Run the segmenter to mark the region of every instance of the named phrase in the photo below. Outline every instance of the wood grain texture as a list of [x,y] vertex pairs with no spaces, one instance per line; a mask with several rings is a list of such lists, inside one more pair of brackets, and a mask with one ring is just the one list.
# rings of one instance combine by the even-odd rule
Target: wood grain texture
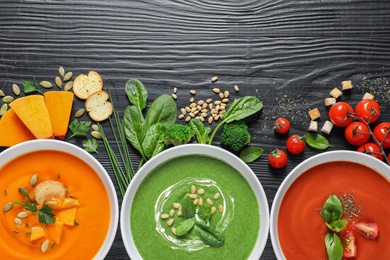
[[[106,85],[113,89],[113,100],[118,111],[123,111],[128,104],[124,91],[124,86],[128,78],[139,78],[147,86],[151,101],[163,93],[172,93],[173,86],[178,88],[178,107],[185,106],[190,98],[189,89],[197,89],[197,98],[204,99],[213,95],[210,88],[217,87],[233,92],[233,86],[238,85],[241,91],[231,96],[257,95],[264,102],[264,110],[251,126],[252,145],[263,147],[265,151],[264,157],[250,165],[264,187],[268,197],[270,208],[278,187],[285,177],[298,163],[319,152],[308,148],[303,155],[291,156],[286,169],[274,170],[268,166],[266,155],[276,147],[283,148],[287,137],[274,135],[271,124],[278,116],[287,116],[293,123],[290,133],[305,134],[309,121],[307,110],[318,106],[322,114],[320,126],[325,122],[327,110],[323,105],[323,100],[332,88],[339,86],[342,80],[351,79],[355,87],[352,93],[344,97],[356,103],[366,91],[373,93],[383,106],[383,120],[389,120],[390,90],[388,80],[390,76],[390,3],[386,0],[289,0],[245,0],[241,1],[191,0],[162,0],[156,1],[114,0],[110,1],[62,0],[33,0],[17,1],[3,0],[0,4],[0,89],[9,94],[13,83],[19,84],[34,77],[53,82],[60,64],[76,75],[93,70],[99,71]],[[107,259],[127,259],[119,231]],[[335,129],[329,139],[334,146],[331,150],[342,149],[354,149],[343,140],[341,129]],[[102,145],[96,157],[109,172],[115,184],[109,163]],[[275,259],[270,240],[261,259]],[[132,149],[132,159],[136,165],[139,160],[138,154]],[[74,111],[82,107],[82,102],[75,102]],[[212,84],[210,78],[217,75],[220,79]],[[74,144],[81,146],[81,140],[72,140]]]

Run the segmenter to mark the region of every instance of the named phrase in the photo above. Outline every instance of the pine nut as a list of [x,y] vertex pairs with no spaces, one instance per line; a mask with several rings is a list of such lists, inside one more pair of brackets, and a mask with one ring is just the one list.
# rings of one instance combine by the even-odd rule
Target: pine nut
[[161,216],[161,220],[162,218],[164,220],[169,218],[169,215],[165,213],[161,214],[160,218]]
[[212,124],[213,120],[213,118],[211,115],[208,119],[208,124]]
[[197,195],[195,194],[189,194],[189,197],[192,199],[196,199],[197,197]]
[[206,100],[206,103],[211,103],[213,100],[210,98]]
[[198,204],[199,199],[195,199],[193,202],[195,206]]
[[223,205],[219,205],[218,209],[220,210],[218,211],[222,213],[223,211]]
[[184,118],[184,116],[185,115],[181,114],[178,116],[178,120],[179,118],[180,120]]
[[213,205],[214,205],[213,201],[209,198],[207,198],[206,201],[208,204]]
[[212,206],[211,210],[211,214],[214,214],[216,211],[216,207],[214,206]]
[[219,94],[220,93],[220,89],[218,88],[213,88],[212,91],[217,94]]
[[190,99],[190,103],[193,103],[195,101],[194,97],[191,97]]
[[172,226],[173,222],[174,224],[174,220],[175,219],[171,218],[167,221],[167,224],[169,227]]
[[196,193],[196,188],[193,184],[191,187],[191,193],[194,194]]
[[221,92],[220,94],[219,92],[219,96],[222,100],[224,98],[224,94]]
[[239,92],[239,88],[236,84],[234,87],[235,92]]
[[194,90],[190,90],[190,94],[195,95],[196,95],[196,91]]
[[216,82],[218,79],[218,77],[216,76],[212,77],[211,80],[212,82]]
[[229,91],[225,90],[227,91],[224,91],[224,97],[227,98],[228,98],[230,94]]
[[214,196],[214,200],[218,200],[220,198],[220,194],[218,191]]
[[174,87],[173,92],[175,95],[177,93],[177,89],[178,88]]
[[169,216],[172,217],[174,216],[175,212],[174,208],[173,210],[172,208],[169,212]]
[[203,195],[205,192],[203,188],[201,188],[196,192],[200,195]]
[[189,122],[191,119],[191,117],[189,116],[184,120],[187,122]]
[[178,209],[180,208],[180,203],[174,203],[172,204],[173,208]]
[[199,206],[203,206],[203,198],[199,198],[198,203]]
[[173,93],[172,95],[171,95],[174,100],[177,100],[177,95]]

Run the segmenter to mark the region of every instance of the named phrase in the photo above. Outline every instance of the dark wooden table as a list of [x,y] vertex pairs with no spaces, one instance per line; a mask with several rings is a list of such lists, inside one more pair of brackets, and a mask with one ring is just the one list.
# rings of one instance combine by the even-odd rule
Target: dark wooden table
[[[261,99],[264,105],[263,111],[250,127],[252,138],[251,145],[264,148],[264,156],[250,165],[264,187],[271,207],[276,191],[285,177],[298,163],[320,152],[309,148],[301,155],[290,155],[287,167],[280,170],[270,169],[266,156],[275,148],[285,148],[286,135],[276,136],[271,126],[277,117],[283,116],[291,119],[292,127],[289,133],[302,135],[307,132],[309,121],[308,110],[318,107],[322,114],[319,122],[320,128],[328,117],[323,101],[333,87],[340,87],[342,80],[352,80],[354,88],[350,94],[342,97],[355,105],[365,92],[371,92],[382,106],[381,121],[389,121],[390,91],[388,80],[390,76],[390,2],[386,0],[296,0],[245,0],[241,1],[191,0],[162,0],[158,1],[134,0],[91,1],[81,0],[57,0],[37,1],[0,0],[0,89],[11,94],[11,84],[33,79],[54,81],[59,65],[76,75],[94,70],[102,75],[105,85],[111,88],[116,109],[121,112],[129,104],[123,89],[128,78],[139,78],[146,86],[149,93],[149,103],[163,93],[171,94],[174,87],[178,89],[177,107],[186,106],[190,97],[189,89],[197,90],[196,98],[204,99],[213,95],[211,88],[216,87],[233,92],[233,85],[239,86],[241,92],[231,94],[235,97],[255,95]],[[333,147],[328,150],[353,149],[343,138],[343,130],[336,128],[328,138]],[[118,233],[107,259],[128,259],[118,227]],[[115,183],[112,171],[102,144],[99,145],[99,153],[94,155],[108,171]],[[276,259],[269,240],[261,259]],[[132,159],[136,166],[139,161],[139,155],[132,149]],[[76,101],[72,110],[82,109],[83,103]],[[75,139],[71,143],[81,146],[81,140]],[[212,84],[210,80],[215,75],[220,79]],[[109,131],[107,121],[103,126]],[[214,144],[219,145],[218,137]],[[86,115],[82,119],[89,120]]]

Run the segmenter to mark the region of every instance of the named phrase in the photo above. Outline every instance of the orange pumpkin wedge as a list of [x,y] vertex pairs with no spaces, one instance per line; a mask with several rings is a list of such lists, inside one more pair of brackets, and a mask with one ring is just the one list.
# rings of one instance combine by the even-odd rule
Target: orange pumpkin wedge
[[68,91],[48,91],[44,93],[44,95],[46,104],[49,114],[53,129],[53,135],[61,139],[64,139],[67,133],[69,122],[70,117],[73,104],[74,94]]
[[0,124],[0,146],[9,147],[22,142],[35,139],[35,137],[19,118],[13,110],[14,109],[10,109],[1,117]]
[[44,97],[41,95],[29,95],[31,96],[26,96],[16,99],[10,103],[11,108],[14,110],[17,115],[36,138],[40,139],[44,139],[53,138],[53,130],[48,110],[45,101]]

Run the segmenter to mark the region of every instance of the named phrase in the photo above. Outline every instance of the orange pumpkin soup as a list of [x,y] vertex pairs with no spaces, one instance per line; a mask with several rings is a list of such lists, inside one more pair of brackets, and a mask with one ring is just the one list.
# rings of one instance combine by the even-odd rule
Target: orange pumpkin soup
[[390,237],[390,182],[377,172],[362,165],[350,162],[332,162],[319,165],[310,169],[297,178],[287,191],[282,201],[278,217],[278,235],[282,250],[287,260],[304,259],[328,259],[324,240],[328,230],[319,212],[330,194],[334,194],[340,197],[346,193],[352,194],[355,199],[355,203],[363,207],[363,214],[353,218],[339,235],[342,236],[346,229],[352,229],[352,222],[361,221],[376,222],[379,227],[379,235],[376,240],[370,240],[361,235],[356,233],[357,247],[357,259],[390,259],[390,249],[389,245]]
[[[108,232],[110,217],[108,196],[103,183],[93,169],[81,160],[70,154],[58,151],[38,151],[23,155],[4,165],[0,170],[0,205],[4,207],[10,202],[14,201],[21,202],[29,202],[29,199],[20,192],[20,188],[24,187],[32,201],[37,202],[34,198],[34,189],[43,183],[53,182],[65,188],[66,194],[60,198],[48,199],[43,205],[49,205],[53,211],[55,223],[47,224],[41,224],[38,215],[26,210],[26,206],[13,203],[12,209],[3,208],[0,219],[0,259],[92,259],[97,253],[103,244]],[[30,181],[35,173],[38,177],[37,182],[31,188]],[[38,210],[45,211],[44,206],[36,203]]]

